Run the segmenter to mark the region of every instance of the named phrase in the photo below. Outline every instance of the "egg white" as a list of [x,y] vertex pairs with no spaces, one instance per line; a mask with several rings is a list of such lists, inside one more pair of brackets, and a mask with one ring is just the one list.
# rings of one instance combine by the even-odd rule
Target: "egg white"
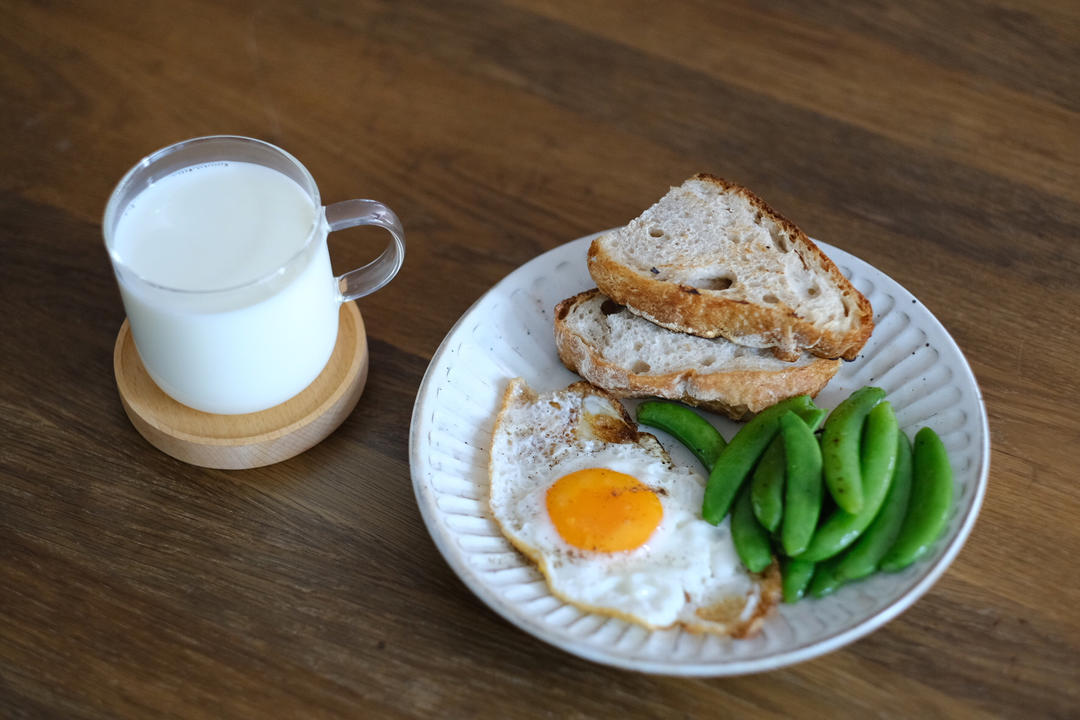
[[[700,516],[705,480],[695,469],[672,465],[653,438],[636,443],[582,439],[583,433],[572,431],[585,403],[575,409],[574,398],[564,393],[552,403],[548,395],[515,410],[513,404],[501,414],[493,440],[489,505],[504,534],[517,548],[536,563],[554,595],[585,610],[619,617],[653,628],[667,628],[679,622],[695,629],[720,632],[730,629],[730,622],[744,621],[753,615],[759,596],[758,585],[737,558],[726,519],[719,527],[706,523]],[[661,522],[645,543],[636,549],[613,553],[583,550],[567,543],[559,534],[547,511],[546,492],[560,477],[585,468],[605,468],[630,475],[655,492],[663,510]],[[698,612],[727,605],[724,622],[710,622]],[[595,397],[588,397],[593,413],[598,410]]]

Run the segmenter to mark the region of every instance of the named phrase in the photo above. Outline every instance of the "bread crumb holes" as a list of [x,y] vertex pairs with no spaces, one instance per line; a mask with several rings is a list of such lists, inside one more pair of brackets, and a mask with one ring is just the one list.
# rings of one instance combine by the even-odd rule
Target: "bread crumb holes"
[[696,284],[696,285],[705,289],[714,290],[725,290],[730,288],[735,282],[735,277],[729,275],[727,276],[721,276],[705,280]]
[[789,252],[792,248],[791,244],[781,228],[771,221],[764,223],[774,244],[779,251],[785,253]]

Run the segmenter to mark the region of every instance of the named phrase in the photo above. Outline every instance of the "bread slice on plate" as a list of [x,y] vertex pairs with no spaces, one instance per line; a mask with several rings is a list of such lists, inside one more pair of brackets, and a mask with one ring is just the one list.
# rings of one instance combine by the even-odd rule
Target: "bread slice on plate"
[[616,302],[666,328],[707,338],[723,337],[742,345],[758,348],[772,348],[777,357],[794,361],[804,349],[817,357],[854,359],[874,329],[872,307],[830,260],[803,232],[747,189],[710,175],[698,174],[677,187],[625,227],[599,236],[590,246],[587,266],[598,288]]
[[786,398],[802,394],[816,395],[837,372],[840,361],[804,355],[794,362],[781,361],[769,350],[737,345],[723,338],[709,339],[665,329],[631,313],[595,289],[564,300],[556,306],[554,332],[559,355],[565,365],[593,384],[619,397],[658,397],[676,400],[724,414],[737,420]]

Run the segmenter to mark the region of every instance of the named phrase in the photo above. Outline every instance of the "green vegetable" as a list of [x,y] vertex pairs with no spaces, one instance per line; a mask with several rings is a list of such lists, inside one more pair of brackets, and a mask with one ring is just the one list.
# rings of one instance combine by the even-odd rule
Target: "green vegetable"
[[843,581],[836,575],[835,571],[840,558],[832,558],[815,566],[814,573],[808,588],[808,592],[812,597],[820,598],[832,593],[842,585]]
[[783,438],[778,434],[770,443],[764,452],[755,469],[750,483],[752,508],[757,519],[769,532],[776,532],[780,526],[783,512],[783,497],[786,465]]
[[820,427],[821,423],[827,415],[827,411],[820,408],[815,407],[808,411],[797,413],[800,417],[810,429],[811,431],[815,431]]
[[647,401],[640,404],[637,409],[637,421],[642,424],[657,428],[670,434],[694,453],[707,471],[711,470],[717,458],[727,444],[718,431],[710,423],[688,407],[676,403],[655,401]]
[[806,412],[816,407],[809,396],[803,395],[782,401],[764,410],[743,426],[720,454],[711,470],[705,492],[702,510],[703,519],[717,526],[727,514],[737,493],[756,462],[779,430],[779,417],[790,410]]
[[[786,469],[783,438],[778,434],[769,444],[758,463],[751,480],[751,499],[755,515],[761,524],[772,533],[779,529],[783,512],[784,498],[784,484]],[[801,415],[811,430],[816,430],[827,413],[820,408],[814,408]]]
[[772,563],[772,556],[769,535],[765,528],[760,525],[754,515],[751,505],[749,487],[740,492],[734,506],[731,523],[732,536],[737,554],[745,566],[752,572],[761,572]]
[[904,433],[900,431],[897,438],[898,446],[896,466],[888,493],[878,514],[862,536],[844,555],[836,570],[837,577],[847,581],[863,578],[876,571],[881,560],[895,543],[907,513],[913,478],[913,462],[911,445]]
[[820,448],[812,430],[795,413],[788,411],[779,420],[785,450],[786,466],[786,483],[785,500],[781,530],[781,542],[785,552],[794,557],[806,550],[814,535],[821,509],[823,496],[822,461]]
[[825,482],[838,507],[850,513],[857,513],[863,508],[863,487],[860,464],[860,443],[863,425],[871,409],[886,397],[884,390],[874,387],[864,387],[854,392],[832,411],[825,423],[822,440],[822,448]]
[[784,558],[781,563],[782,581],[782,595],[785,603],[794,603],[803,597],[814,573],[815,564],[807,561],[791,558]]
[[870,411],[866,419],[865,436],[862,443],[861,460],[862,494],[864,498],[859,512],[853,513],[837,508],[816,531],[807,549],[798,556],[802,559],[817,562],[833,557],[852,544],[866,529],[875,518],[887,494],[894,472],[898,449],[898,425],[889,402],[881,402]]
[[900,571],[923,556],[944,530],[953,501],[953,477],[946,450],[938,435],[927,426],[916,433],[914,444],[914,469],[911,495],[907,512],[895,543],[881,560],[880,569],[890,572]]
[[[716,429],[693,410],[677,403],[650,401],[638,405],[638,422],[665,431],[687,446],[710,472],[702,509],[703,518],[716,526],[732,510],[731,531],[737,555],[750,572],[764,572],[774,560],[772,542],[778,541],[784,602],[794,603],[807,594],[819,598],[832,593],[846,582],[866,577],[876,570],[899,571],[922,557],[944,531],[953,501],[953,475],[943,443],[929,427],[917,432],[913,446],[899,429],[892,407],[881,388],[865,387],[854,392],[827,417],[820,444],[813,433],[827,415],[807,396],[792,397],[760,412],[726,444]],[[830,496],[837,507],[819,524],[823,503],[831,507]]]

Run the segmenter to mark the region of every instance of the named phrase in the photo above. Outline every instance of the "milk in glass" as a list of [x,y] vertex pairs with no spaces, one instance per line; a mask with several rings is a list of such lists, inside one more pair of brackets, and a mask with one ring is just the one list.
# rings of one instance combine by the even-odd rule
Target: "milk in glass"
[[189,167],[157,180],[135,197],[118,220],[111,249],[115,261],[142,280],[137,282],[119,271],[119,284],[139,355],[155,383],[176,400],[206,412],[232,414],[252,412],[272,407],[303,391],[326,365],[336,341],[340,297],[330,268],[322,211],[300,185],[283,173],[255,163],[220,161]]

